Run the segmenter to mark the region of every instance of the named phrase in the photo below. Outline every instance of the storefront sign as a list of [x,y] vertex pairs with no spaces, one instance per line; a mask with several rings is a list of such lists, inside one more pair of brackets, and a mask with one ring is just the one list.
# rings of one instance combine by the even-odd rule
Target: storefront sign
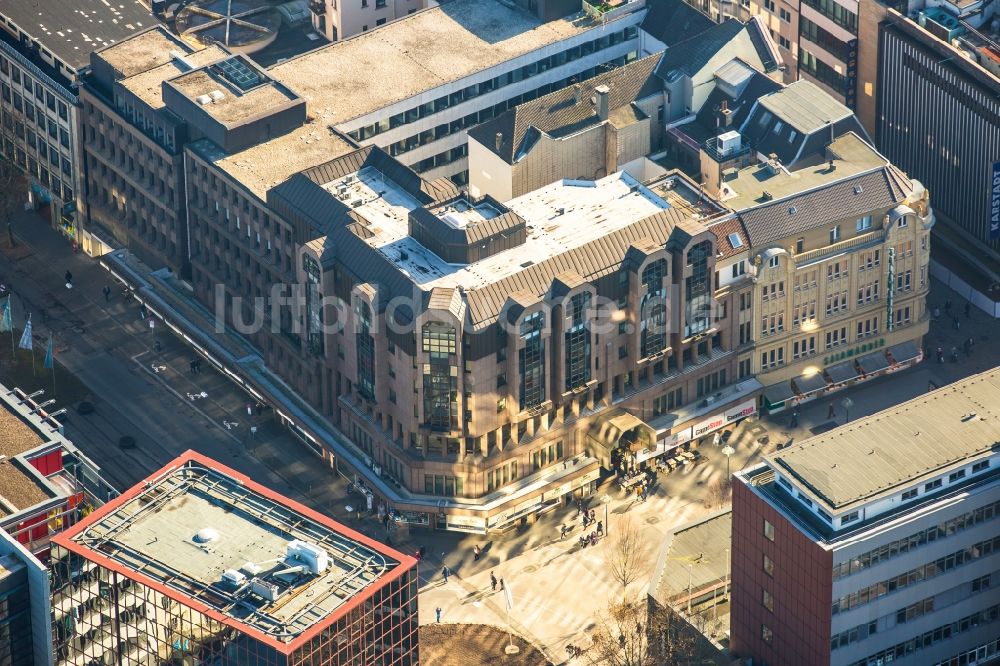
[[755,399],[751,398],[728,410],[725,412],[727,423],[731,423],[755,414],[757,410],[757,404]]
[[449,515],[447,518],[447,526],[451,528],[481,530],[485,530],[486,526],[486,519],[476,516],[463,516]]
[[595,468],[586,474],[580,479],[576,483],[575,487],[578,488],[582,487],[596,480],[600,477],[600,468]]
[[[679,444],[679,434],[670,434],[658,439],[655,446],[641,450],[636,455],[636,462],[639,463],[649,459],[663,454],[677,447]],[[685,430],[690,433],[690,428]]]
[[990,239],[993,240],[1000,238],[1000,160],[992,164],[990,222]]
[[725,425],[727,421],[724,414],[718,414],[697,424],[692,428],[693,432],[693,438],[697,439],[718,429]]

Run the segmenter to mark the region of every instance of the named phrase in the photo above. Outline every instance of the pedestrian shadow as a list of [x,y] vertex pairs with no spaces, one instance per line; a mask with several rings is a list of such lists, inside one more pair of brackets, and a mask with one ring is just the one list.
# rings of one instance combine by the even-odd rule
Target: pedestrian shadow
[[481,602],[491,596],[500,593],[499,589],[495,591],[491,590],[477,590],[469,593],[464,596],[461,602],[462,605],[472,604],[477,602]]

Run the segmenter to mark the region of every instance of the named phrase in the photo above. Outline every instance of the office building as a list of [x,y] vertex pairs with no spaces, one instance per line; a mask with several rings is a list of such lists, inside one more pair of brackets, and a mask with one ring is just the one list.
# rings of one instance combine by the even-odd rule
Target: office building
[[157,663],[321,664],[325,665],[418,664],[416,561],[271,491],[212,460],[189,451],[54,539],[51,572],[56,664],[99,663],[140,664]]
[[313,27],[329,41],[334,42],[348,38],[360,33],[372,30],[387,23],[411,14],[428,6],[425,0],[362,0],[358,2],[337,2],[337,0],[310,0],[309,7]]
[[0,530],[7,533],[35,556],[44,561],[48,556],[50,539],[55,534],[76,522],[93,508],[107,500],[115,492],[100,478],[100,470],[64,436],[62,426],[35,397],[27,395],[20,389],[11,389],[0,384]]
[[[915,12],[916,20],[901,16],[890,10],[886,20],[878,25],[879,54],[878,58],[876,140],[881,151],[896,164],[921,180],[934,195],[935,208],[944,224],[935,233],[935,241],[946,247],[956,259],[951,264],[967,264],[985,278],[985,284],[963,275],[982,292],[987,284],[1000,280],[1000,94],[1000,19],[982,21],[978,30],[969,19],[947,11],[949,2],[940,7]],[[912,105],[914,93],[927,103]]]
[[[447,181],[424,181],[378,148],[365,148],[299,174],[271,191],[274,208],[300,226],[324,230],[326,234],[304,245],[296,261],[307,295],[304,318],[301,392],[345,433],[373,473],[397,486],[388,501],[418,524],[479,531],[506,527],[570,496],[589,492],[598,474],[634,454],[639,462],[754,412],[756,381],[740,377],[731,306],[710,307],[718,242],[710,224],[723,221],[725,210],[701,198],[695,185],[676,173],[644,186],[621,171],[595,181],[560,181],[503,204],[490,197],[464,197]],[[211,278],[194,282],[207,298],[220,299]],[[200,175],[188,179],[194,193],[212,186]],[[341,302],[335,323],[321,303]]]
[[936,665],[989,663],[1000,655],[1000,606],[995,592],[1000,574],[1000,542],[997,525],[1000,509],[997,406],[1000,402],[1000,371],[995,369],[963,380],[765,456],[761,464],[735,474],[733,494],[732,575],[731,646],[733,653],[756,664],[874,665],[892,663]]
[[620,170],[629,170],[630,163],[639,162],[662,143],[663,125],[657,121],[664,107],[663,87],[653,73],[661,55],[651,55],[601,75],[520,105],[469,131],[469,192],[474,197],[488,195],[500,201],[518,197],[561,179],[598,179]]
[[58,0],[6,0],[0,7],[0,153],[26,173],[31,185],[30,200],[33,206],[48,215],[69,240],[82,244],[89,252],[91,241],[79,229],[83,176],[82,141],[78,134],[79,116],[79,83],[89,65],[89,52],[114,43],[156,23],[147,6],[135,0],[129,0],[113,5],[97,0],[82,0],[72,3],[73,10]]
[[850,111],[809,82],[800,81],[758,99],[739,131],[731,130],[707,142],[701,163],[706,190],[738,214],[749,236],[750,271],[755,282],[753,310],[755,320],[747,331],[757,343],[752,371],[765,386],[764,405],[773,412],[920,361],[929,319],[925,301],[929,286],[929,238],[934,219],[926,189],[890,163],[866,142],[863,129]]
[[[257,214],[253,234],[277,236],[278,228],[292,236],[284,221],[259,228],[261,217],[268,219],[266,191],[298,171],[324,162],[357,145],[379,145],[430,178],[449,177],[461,185],[466,182],[466,129],[505,111],[509,107],[638,58],[638,26],[644,14],[642,0],[626,3],[620,10],[597,19],[581,12],[544,22],[526,11],[491,0],[455,0],[444,6],[420,11],[378,29],[287,60],[265,70],[214,45],[196,51],[159,27],[93,54],[92,74],[83,90],[88,160],[94,162],[87,194],[93,223],[112,230],[116,241],[159,265],[165,264],[186,276],[189,271],[186,220],[187,199],[181,169],[185,149],[229,166],[216,173],[233,190],[236,206]],[[268,113],[280,116],[253,124],[252,136],[244,126],[255,114],[248,97],[258,85],[285,96],[293,110],[286,112],[275,97],[265,103]],[[172,79],[190,80],[206,76],[212,80],[208,106],[177,94],[164,94]],[[283,266],[282,282],[291,275]],[[224,132],[226,144],[217,143]]]
[[0,529],[0,664],[7,666],[48,666],[52,664],[50,604],[49,599],[49,582],[46,567],[10,535]]

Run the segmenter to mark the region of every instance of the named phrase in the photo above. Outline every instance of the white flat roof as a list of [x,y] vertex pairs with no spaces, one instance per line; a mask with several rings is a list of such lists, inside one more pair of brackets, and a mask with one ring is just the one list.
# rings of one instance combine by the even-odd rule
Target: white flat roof
[[354,175],[349,175],[323,186],[335,196],[344,188],[340,198],[368,222],[372,236],[365,241],[390,260],[420,288],[427,290],[437,287],[476,289],[500,280],[541,261],[579,247],[671,207],[667,202],[623,171],[595,181],[562,180],[508,202],[507,206],[527,222],[527,239],[524,244],[471,264],[449,264],[409,236],[408,213],[421,204],[373,167],[367,167]]

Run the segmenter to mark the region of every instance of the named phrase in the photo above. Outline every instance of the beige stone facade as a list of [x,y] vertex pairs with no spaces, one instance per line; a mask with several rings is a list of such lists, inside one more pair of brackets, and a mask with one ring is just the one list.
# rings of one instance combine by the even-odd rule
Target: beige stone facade
[[313,27],[329,41],[339,41],[373,29],[413,13],[428,6],[425,0],[310,0],[310,5]]

